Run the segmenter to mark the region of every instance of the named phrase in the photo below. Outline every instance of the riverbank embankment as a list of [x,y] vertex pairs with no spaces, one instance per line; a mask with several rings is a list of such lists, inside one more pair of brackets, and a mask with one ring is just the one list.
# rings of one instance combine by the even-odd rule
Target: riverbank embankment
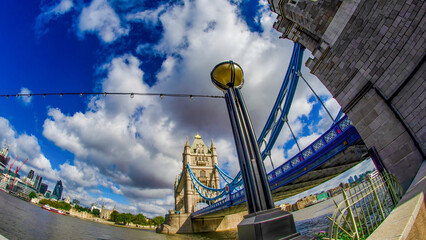
[[[127,224],[126,225],[113,222],[102,218],[96,217],[93,215],[87,212],[83,211],[77,211],[77,210],[73,208],[69,210],[65,216],[74,217],[82,220],[94,222],[102,224],[108,225],[125,228],[138,229],[151,230],[155,230],[156,226],[143,225],[131,223]],[[40,204],[36,202],[31,201],[30,203],[39,207],[40,207],[44,204]]]

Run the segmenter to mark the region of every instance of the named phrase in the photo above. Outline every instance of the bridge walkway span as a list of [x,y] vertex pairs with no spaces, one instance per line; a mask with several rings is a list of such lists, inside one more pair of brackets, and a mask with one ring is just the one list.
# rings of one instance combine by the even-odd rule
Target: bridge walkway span
[[[349,119],[345,116],[339,121],[329,130],[291,159],[268,174],[268,178],[272,193],[275,202],[291,197],[321,184],[331,179],[349,169],[367,158],[367,148],[361,139],[359,134],[351,124]],[[199,218],[201,219],[223,217],[228,215],[247,211],[244,194],[244,188],[240,191],[230,194],[224,199],[191,214],[191,218],[195,219]]]

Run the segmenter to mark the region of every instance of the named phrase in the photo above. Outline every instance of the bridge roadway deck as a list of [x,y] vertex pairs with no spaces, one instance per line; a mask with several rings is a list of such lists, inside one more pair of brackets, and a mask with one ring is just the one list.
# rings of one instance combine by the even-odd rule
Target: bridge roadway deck
[[[275,202],[298,194],[321,184],[331,179],[354,166],[364,160],[367,156],[367,148],[362,141],[358,133],[352,125],[341,136],[337,136],[333,143],[321,152],[319,151],[318,155],[312,154],[311,159],[306,160],[298,162],[291,170],[283,174],[282,171],[287,163],[270,172],[268,176],[273,196]],[[243,211],[247,211],[244,195],[241,196],[228,198],[218,202],[214,208],[208,208],[199,210],[191,215],[192,219],[201,218],[205,219],[221,217],[232,214],[238,213]],[[297,156],[288,162],[290,162],[299,157]],[[303,154],[310,146],[302,151]]]

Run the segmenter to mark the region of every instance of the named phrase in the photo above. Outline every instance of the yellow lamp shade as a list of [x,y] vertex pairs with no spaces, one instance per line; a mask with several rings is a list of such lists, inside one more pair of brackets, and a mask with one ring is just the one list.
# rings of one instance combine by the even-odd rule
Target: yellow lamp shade
[[242,68],[236,63],[232,61],[228,61],[217,64],[211,72],[211,79],[214,85],[221,90],[224,91],[231,87],[241,88],[244,82],[244,76]]

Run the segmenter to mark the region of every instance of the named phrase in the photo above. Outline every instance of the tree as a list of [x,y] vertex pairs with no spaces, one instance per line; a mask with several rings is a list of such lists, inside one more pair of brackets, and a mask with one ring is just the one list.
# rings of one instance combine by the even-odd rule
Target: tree
[[30,199],[37,198],[37,196],[35,192],[33,190],[28,196]]
[[52,200],[47,199],[43,199],[39,201],[39,204],[47,204],[52,207],[59,209],[64,209],[62,210],[69,211],[71,209],[71,205],[67,203],[63,202],[52,201]]
[[165,220],[164,217],[160,216],[158,216],[156,217],[151,220],[151,223],[154,225],[159,225],[163,224]]
[[139,214],[133,217],[132,221],[134,224],[147,225],[147,221],[144,215],[140,213]]
[[100,215],[100,210],[95,208],[92,210],[92,214],[97,217],[101,216]]
[[117,219],[119,214],[115,209],[110,215],[110,220],[114,222],[117,222]]
[[134,216],[130,213],[119,213],[117,217],[115,222],[121,223],[125,225],[129,223],[130,223]]

